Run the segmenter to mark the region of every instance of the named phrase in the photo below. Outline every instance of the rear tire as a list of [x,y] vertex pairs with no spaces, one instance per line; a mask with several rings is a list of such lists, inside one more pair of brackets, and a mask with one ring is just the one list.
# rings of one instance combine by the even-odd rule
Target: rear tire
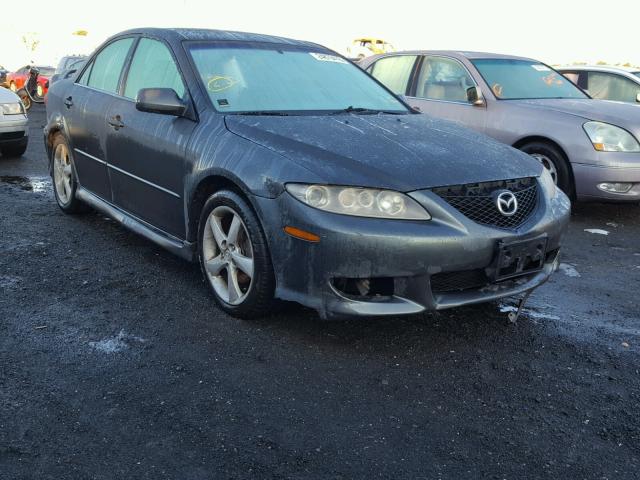
[[574,198],[575,190],[568,161],[562,152],[555,146],[549,143],[543,142],[531,142],[520,147],[520,150],[532,156],[541,163],[551,174],[554,179],[557,186],[571,198]]
[[73,214],[83,212],[87,210],[87,206],[76,197],[76,193],[78,185],[75,167],[71,150],[64,136],[60,133],[56,133],[53,139],[51,154],[51,171],[53,183],[53,187],[55,199],[62,211],[68,214]]
[[203,208],[200,217],[198,235],[198,256],[204,277],[219,306],[227,313],[238,318],[251,319],[271,313],[274,302],[275,281],[272,263],[266,240],[259,221],[249,204],[237,193],[227,190],[221,190],[210,196]]

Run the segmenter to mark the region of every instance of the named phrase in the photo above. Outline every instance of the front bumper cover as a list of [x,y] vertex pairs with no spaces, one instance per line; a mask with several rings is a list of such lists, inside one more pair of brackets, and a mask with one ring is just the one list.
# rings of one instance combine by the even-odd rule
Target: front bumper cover
[[[517,230],[502,230],[478,224],[467,218],[439,197],[428,190],[409,194],[428,209],[433,218],[429,221],[388,220],[348,216],[330,213],[311,208],[285,193],[274,199],[255,197],[254,204],[259,211],[268,241],[276,277],[276,297],[297,302],[317,310],[322,318],[346,315],[398,315],[418,313],[427,310],[437,310],[488,301],[529,291],[545,282],[557,266],[557,254],[549,259],[540,271],[500,283],[458,292],[436,293],[431,290],[430,279],[434,274],[488,268],[495,261],[497,244],[502,240],[524,240],[546,235],[548,251],[558,250],[569,221],[570,201],[560,190],[551,198],[541,185],[539,204],[532,216]],[[353,298],[336,289],[331,280],[345,278],[394,278],[394,292],[392,296],[376,298]],[[310,243],[288,236],[282,229],[288,225],[309,231],[322,237],[319,243]]]

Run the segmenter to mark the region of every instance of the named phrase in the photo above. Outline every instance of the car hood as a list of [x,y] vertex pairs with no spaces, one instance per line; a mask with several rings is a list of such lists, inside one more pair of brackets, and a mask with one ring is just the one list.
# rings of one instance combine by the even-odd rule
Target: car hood
[[544,109],[581,117],[585,119],[605,122],[625,127],[634,129],[640,126],[640,108],[636,105],[627,103],[602,100],[590,99],[545,99],[523,100],[514,100],[514,102],[527,107]]
[[[489,138],[448,122],[421,115],[357,115],[346,114],[333,116],[256,116],[226,115],[225,122],[230,131],[276,152],[311,171],[324,183],[367,186],[392,189],[406,192],[424,188],[535,176],[541,173],[542,166],[527,155]],[[302,178],[291,178],[286,181],[308,181]]]

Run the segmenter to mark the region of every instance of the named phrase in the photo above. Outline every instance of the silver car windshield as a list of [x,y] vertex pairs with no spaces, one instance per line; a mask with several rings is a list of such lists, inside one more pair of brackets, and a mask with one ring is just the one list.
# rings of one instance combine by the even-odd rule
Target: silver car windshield
[[199,75],[214,106],[219,112],[232,113],[281,112],[285,113],[306,112],[332,112],[345,110],[354,112],[371,113],[387,112],[392,113],[408,113],[406,107],[391,93],[382,87],[358,67],[329,51],[317,51],[274,44],[254,46],[221,46],[214,43],[198,43],[190,46],[190,52]]
[[588,98],[584,93],[562,75],[544,64],[526,60],[504,59],[480,59],[471,61],[475,66],[491,89],[496,98],[502,100],[567,98],[571,99],[580,98]]

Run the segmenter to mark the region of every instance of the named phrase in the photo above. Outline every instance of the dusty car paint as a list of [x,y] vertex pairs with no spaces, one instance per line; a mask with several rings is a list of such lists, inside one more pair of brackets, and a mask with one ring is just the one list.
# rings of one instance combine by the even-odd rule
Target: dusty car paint
[[[276,297],[293,300],[317,309],[323,318],[337,314],[382,315],[405,314],[478,302],[529,291],[546,281],[557,265],[557,251],[568,222],[570,203],[560,191],[549,191],[538,179],[543,167],[523,153],[448,122],[409,113],[402,115],[338,115],[277,117],[226,115],[215,111],[184,49],[184,42],[194,40],[293,44],[326,51],[318,45],[268,36],[214,31],[145,29],[125,32],[107,41],[142,36],[159,39],[169,45],[182,72],[190,100],[188,114],[180,118],[136,111],[135,102],[73,83],[77,76],[54,83],[49,93],[45,142],[50,151],[52,134],[62,132],[74,148],[80,198],[111,215],[126,226],[186,258],[193,259],[200,210],[210,194],[218,188],[231,188],[242,192],[259,217],[268,242],[276,277]],[[430,191],[430,187],[522,178],[535,178],[540,194],[536,210],[521,228],[507,231],[476,224]],[[325,212],[304,205],[283,189],[290,182],[367,186],[409,192],[434,218],[423,222],[352,217]],[[494,260],[497,241],[543,237],[551,254],[541,271],[485,290],[433,296],[429,289],[430,274],[461,269],[488,267]],[[384,300],[348,298],[336,290],[330,280],[341,275],[360,278],[372,276],[393,277],[398,294]],[[289,224],[320,235],[319,243],[304,242],[287,235],[282,229]],[[106,120],[118,116],[125,126],[114,129],[107,127]],[[72,96],[72,106],[65,104]]]

